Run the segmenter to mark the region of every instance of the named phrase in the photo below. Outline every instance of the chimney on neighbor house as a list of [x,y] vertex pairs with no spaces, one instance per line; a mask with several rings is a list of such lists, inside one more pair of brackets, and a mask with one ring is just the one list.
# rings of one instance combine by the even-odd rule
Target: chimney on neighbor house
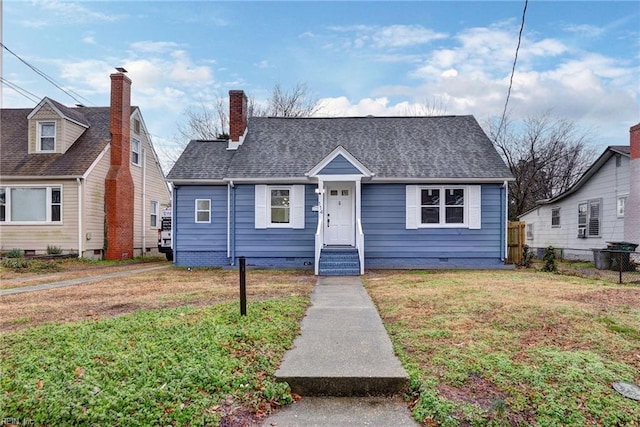
[[131,108],[130,103],[131,81],[123,72],[121,71],[110,75],[111,84],[110,127],[111,136],[110,157],[110,166],[105,181],[105,211],[106,245],[105,259],[112,260],[117,260],[133,258],[134,206],[134,186],[130,170],[130,122]]
[[247,127],[247,98],[243,90],[229,90],[229,137],[231,143],[235,142],[237,145],[241,144],[241,139],[244,134]]
[[640,122],[630,128],[630,168],[629,175],[630,183],[629,194],[626,201],[624,225],[625,235],[624,234],[625,241],[640,244]]

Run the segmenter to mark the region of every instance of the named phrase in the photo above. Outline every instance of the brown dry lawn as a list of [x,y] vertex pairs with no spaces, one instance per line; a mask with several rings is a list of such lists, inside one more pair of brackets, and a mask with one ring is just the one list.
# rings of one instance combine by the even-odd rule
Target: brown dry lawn
[[[2,315],[0,319],[0,331],[16,330],[49,322],[67,322],[116,316],[142,309],[154,309],[184,306],[205,306],[222,302],[239,300],[239,279],[237,271],[205,269],[194,269],[190,271],[181,268],[170,267],[160,270],[61,288],[2,296]],[[291,295],[308,296],[317,280],[309,271],[249,271],[247,273],[247,297],[249,301]],[[116,266],[95,270],[69,271],[40,279],[31,280],[19,286],[28,286],[53,280],[58,281],[79,277],[147,267],[155,265],[146,263],[142,265]]]

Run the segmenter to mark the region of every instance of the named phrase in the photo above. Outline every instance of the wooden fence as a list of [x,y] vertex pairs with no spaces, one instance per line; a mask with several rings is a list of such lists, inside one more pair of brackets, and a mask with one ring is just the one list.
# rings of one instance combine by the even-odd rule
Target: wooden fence
[[507,263],[519,265],[522,261],[523,251],[523,247],[525,243],[525,222],[509,222],[508,225],[507,248],[508,246],[507,255]]

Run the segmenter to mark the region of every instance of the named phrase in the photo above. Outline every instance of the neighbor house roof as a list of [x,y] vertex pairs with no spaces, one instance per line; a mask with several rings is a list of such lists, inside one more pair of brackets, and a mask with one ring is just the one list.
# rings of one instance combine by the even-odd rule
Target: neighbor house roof
[[[49,99],[66,117],[88,126],[84,132],[68,149],[65,153],[46,153],[28,154],[28,116],[34,109],[1,109],[0,114],[1,125],[0,142],[0,176],[24,177],[55,176],[82,176],[104,149],[111,142],[110,125],[110,107],[86,107],[70,108]],[[137,107],[132,107],[132,113]]]
[[338,147],[343,147],[378,178],[471,179],[512,179],[511,173],[473,116],[441,116],[437,117],[362,117],[340,118],[276,118],[254,117],[249,120],[248,129],[242,145],[232,154],[221,157],[220,143],[208,144],[201,142],[191,142],[183,152],[184,161],[178,161],[167,177],[171,180],[195,178],[204,179],[242,179],[301,178]]
[[564,192],[554,197],[547,199],[537,201],[536,206],[521,214],[519,217],[522,217],[526,215],[530,212],[536,209],[541,205],[553,204],[566,197],[576,192],[584,185],[585,185],[594,174],[615,155],[620,155],[630,157],[630,146],[614,145],[616,146],[608,146],[605,150],[572,186]]

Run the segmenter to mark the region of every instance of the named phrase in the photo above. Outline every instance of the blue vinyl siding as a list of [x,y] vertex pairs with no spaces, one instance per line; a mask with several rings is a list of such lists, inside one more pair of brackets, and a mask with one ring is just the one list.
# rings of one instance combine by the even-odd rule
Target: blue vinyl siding
[[318,218],[318,214],[311,209],[317,202],[317,196],[314,191],[316,185],[305,185],[305,229],[277,228],[255,229],[255,185],[236,185],[234,189],[235,221],[235,233],[233,237],[236,257],[245,256],[249,265],[260,265],[277,266],[279,258],[281,266],[303,267],[305,262],[314,261],[315,234]]
[[338,155],[318,173],[321,175],[360,174],[362,173],[350,162],[342,155]]
[[[179,266],[216,266],[227,265],[226,259],[227,243],[227,186],[179,186],[174,191],[174,210],[173,231],[175,259],[175,264]],[[195,203],[195,199],[211,199],[211,223],[195,223]]]
[[365,267],[423,267],[436,266],[489,265],[501,263],[503,227],[501,220],[501,195],[502,189],[500,185],[482,185],[481,221],[481,229],[473,230],[462,228],[423,228],[411,230],[406,230],[406,196],[404,184],[371,184],[362,186],[362,222],[365,239]]

